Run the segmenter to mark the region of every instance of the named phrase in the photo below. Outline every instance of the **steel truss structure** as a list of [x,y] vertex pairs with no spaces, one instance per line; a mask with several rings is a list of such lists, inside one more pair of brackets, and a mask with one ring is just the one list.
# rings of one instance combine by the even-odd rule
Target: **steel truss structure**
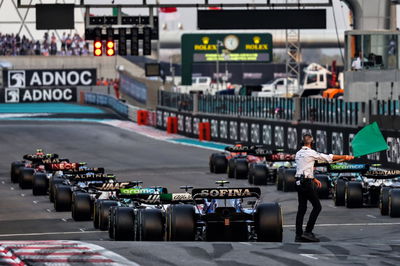
[[[282,8],[290,7],[293,8],[318,7],[328,7],[332,6],[332,0],[321,0],[317,2],[308,3],[300,0],[296,3],[287,3],[277,2],[277,0],[265,0],[265,2],[251,3],[248,1],[243,0],[243,2],[233,3],[210,3],[209,0],[202,0],[200,4],[198,0],[196,3],[182,3],[182,1],[175,0],[175,3],[167,3],[169,4],[157,3],[160,1],[150,0],[141,0],[142,3],[128,4],[91,4],[84,0],[80,0],[79,4],[75,4],[75,8],[111,8],[119,6],[125,8],[161,8],[165,7],[188,8],[218,7],[225,8],[255,8],[259,7]],[[25,0],[30,2],[28,3],[22,3],[22,0],[17,0],[18,4],[18,8],[30,8],[36,5],[30,0]],[[56,3],[57,1],[53,2]]]

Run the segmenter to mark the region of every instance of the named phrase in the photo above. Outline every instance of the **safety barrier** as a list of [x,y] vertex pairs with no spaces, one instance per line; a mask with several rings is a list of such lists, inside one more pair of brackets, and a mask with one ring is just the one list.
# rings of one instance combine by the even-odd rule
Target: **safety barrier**
[[209,141],[211,140],[211,130],[210,123],[208,122],[201,122],[198,124],[199,130],[199,140],[202,141],[204,140]]
[[112,109],[124,117],[130,119],[134,121],[137,121],[136,113],[139,108],[126,104],[113,97],[109,95],[102,94],[98,93],[86,92],[84,94],[84,103],[99,105],[108,107]]
[[167,120],[167,127],[166,129],[167,133],[174,134],[178,133],[178,122],[177,117],[168,117]]
[[137,113],[137,124],[140,125],[147,125],[148,117],[148,111],[146,110],[138,110]]

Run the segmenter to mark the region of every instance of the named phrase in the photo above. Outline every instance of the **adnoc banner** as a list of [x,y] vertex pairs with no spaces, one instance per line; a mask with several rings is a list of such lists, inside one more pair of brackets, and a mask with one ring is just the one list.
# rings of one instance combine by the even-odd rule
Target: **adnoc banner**
[[96,73],[96,69],[36,69],[18,70],[12,69],[14,70],[4,70],[3,73],[4,87],[9,88],[17,88],[40,87],[42,86],[47,87],[51,87],[55,86],[59,87],[66,86],[89,86],[96,85],[96,81],[97,77]]
[[21,103],[44,102],[77,102],[77,87],[56,87],[54,88],[31,88],[27,89],[21,88],[7,88],[0,90],[0,102],[5,103]]

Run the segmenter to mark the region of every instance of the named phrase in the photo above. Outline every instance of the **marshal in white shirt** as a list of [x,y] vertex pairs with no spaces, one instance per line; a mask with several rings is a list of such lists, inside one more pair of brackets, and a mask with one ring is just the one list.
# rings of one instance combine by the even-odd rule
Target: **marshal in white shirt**
[[319,153],[316,151],[308,147],[304,146],[296,153],[295,159],[296,165],[296,176],[298,177],[302,175],[306,178],[310,178],[310,179],[314,178],[314,165],[315,161],[321,161],[331,163],[333,162],[333,154],[327,154]]

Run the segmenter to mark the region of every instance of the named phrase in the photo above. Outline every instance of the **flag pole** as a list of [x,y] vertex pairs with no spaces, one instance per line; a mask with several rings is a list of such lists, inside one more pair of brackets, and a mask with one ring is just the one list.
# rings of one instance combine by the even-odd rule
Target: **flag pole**
[[[160,40],[158,37],[157,44],[157,62],[160,63]],[[156,15],[158,19],[158,24],[160,19],[159,16],[159,7],[157,7],[156,14]],[[156,1],[157,5],[159,5],[159,0]],[[158,28],[159,30],[159,25],[157,26]]]

